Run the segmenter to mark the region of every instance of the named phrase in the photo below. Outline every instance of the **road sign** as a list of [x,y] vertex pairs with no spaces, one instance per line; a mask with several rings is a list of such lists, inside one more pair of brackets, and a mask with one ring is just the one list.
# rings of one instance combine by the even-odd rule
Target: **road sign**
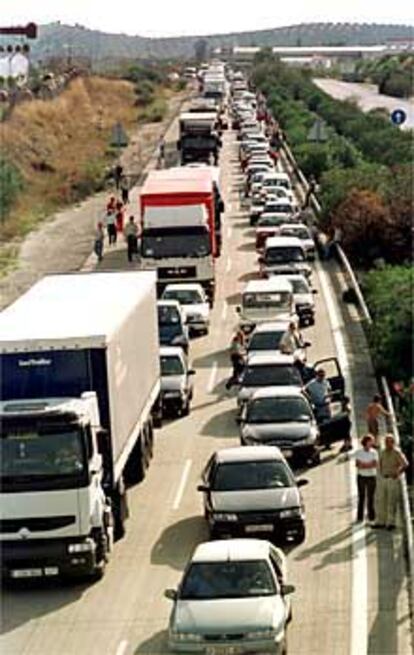
[[407,116],[406,112],[402,109],[395,109],[391,114],[391,121],[396,125],[402,125],[406,120]]
[[129,141],[126,133],[121,123],[119,122],[113,126],[111,136],[111,146],[119,148],[128,146]]
[[307,140],[310,142],[325,142],[328,140],[328,136],[325,124],[321,119],[316,119],[314,124],[310,130],[308,134]]

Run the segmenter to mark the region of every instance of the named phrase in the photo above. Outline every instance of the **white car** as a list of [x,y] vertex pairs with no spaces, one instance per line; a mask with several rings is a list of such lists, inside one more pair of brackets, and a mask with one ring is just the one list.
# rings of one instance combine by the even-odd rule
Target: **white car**
[[167,285],[162,295],[162,300],[175,300],[179,302],[185,317],[186,324],[191,331],[201,333],[207,334],[209,329],[210,319],[210,306],[205,293],[201,285],[197,283],[180,283],[176,284],[171,284]]
[[169,412],[176,416],[187,416],[190,412],[190,406],[193,395],[193,376],[196,372],[192,369],[189,369],[187,359],[181,347],[166,346],[160,348],[161,386],[161,399],[163,410],[167,413]]
[[315,244],[313,238],[309,229],[304,223],[288,223],[280,226],[279,235],[282,236],[288,236],[295,237],[299,238],[302,243],[306,253],[308,260],[313,261],[315,258]]
[[203,654],[218,653],[235,653],[239,654],[266,653],[287,655],[287,627],[292,615],[289,595],[296,589],[287,583],[287,570],[286,559],[282,551],[267,541],[252,539],[233,539],[202,543],[196,549],[185,571],[178,590],[168,589],[164,595],[175,602],[170,616],[168,644],[171,651]]

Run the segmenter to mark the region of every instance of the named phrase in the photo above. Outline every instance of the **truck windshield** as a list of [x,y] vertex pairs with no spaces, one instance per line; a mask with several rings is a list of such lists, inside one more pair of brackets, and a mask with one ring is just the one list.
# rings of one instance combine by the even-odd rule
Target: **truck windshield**
[[80,429],[75,429],[49,426],[43,429],[37,427],[35,423],[32,428],[26,427],[20,429],[3,426],[0,440],[1,478],[3,491],[8,487],[17,491],[20,483],[29,483],[33,488],[37,488],[37,482],[46,482],[58,479],[71,481],[73,486],[77,486],[76,481],[84,480],[87,469],[87,462],[85,446]]
[[242,304],[245,309],[274,308],[289,309],[291,301],[291,294],[286,292],[279,293],[247,293],[243,295]]
[[281,247],[279,248],[269,248],[266,252],[265,257],[265,261],[267,264],[278,263],[303,262],[305,258],[302,248],[298,247]]
[[187,257],[203,257],[207,256],[211,253],[210,238],[209,232],[204,228],[186,228],[185,230],[172,228],[156,230],[150,230],[143,234],[142,243],[142,256],[150,258]]

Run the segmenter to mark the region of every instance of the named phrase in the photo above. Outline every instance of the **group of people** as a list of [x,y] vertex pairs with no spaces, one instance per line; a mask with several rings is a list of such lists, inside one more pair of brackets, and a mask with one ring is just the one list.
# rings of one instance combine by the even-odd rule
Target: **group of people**
[[94,250],[99,262],[103,259],[103,255],[105,238],[105,229],[108,237],[109,246],[116,244],[119,233],[123,235],[127,243],[127,258],[130,263],[134,257],[138,258],[139,252],[138,246],[139,230],[138,226],[135,222],[134,216],[130,216],[125,224],[125,219],[126,203],[112,195],[107,204],[104,219],[98,222],[95,235]]
[[400,477],[408,465],[407,459],[395,443],[393,435],[386,435],[384,449],[380,450],[376,443],[376,438],[371,434],[366,434],[361,441],[362,448],[355,453],[355,458],[357,473],[358,504],[357,511],[357,523],[364,522],[365,509],[367,510],[368,518],[373,528],[394,530],[396,526],[396,517],[399,494],[399,481]]

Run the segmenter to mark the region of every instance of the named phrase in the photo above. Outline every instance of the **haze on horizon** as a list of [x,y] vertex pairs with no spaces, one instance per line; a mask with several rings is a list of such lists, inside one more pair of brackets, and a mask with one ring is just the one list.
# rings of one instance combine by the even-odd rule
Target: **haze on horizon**
[[41,24],[59,21],[70,25],[79,24],[85,27],[106,32],[153,37],[212,34],[278,28],[302,23],[327,22],[413,24],[413,12],[409,10],[409,3],[394,5],[384,0],[366,0],[365,4],[357,0],[350,0],[336,4],[326,0],[291,0],[288,6],[284,5],[282,18],[275,5],[274,0],[262,0],[260,4],[248,3],[235,9],[235,3],[226,3],[221,0],[212,0],[198,4],[196,13],[191,0],[177,0],[170,2],[155,0],[146,5],[144,13],[139,5],[132,7],[128,0],[120,0],[109,4],[96,0],[62,0],[58,3],[47,0],[36,3],[31,0],[18,0],[14,3],[2,3],[1,22],[3,26],[26,24],[31,21]]

